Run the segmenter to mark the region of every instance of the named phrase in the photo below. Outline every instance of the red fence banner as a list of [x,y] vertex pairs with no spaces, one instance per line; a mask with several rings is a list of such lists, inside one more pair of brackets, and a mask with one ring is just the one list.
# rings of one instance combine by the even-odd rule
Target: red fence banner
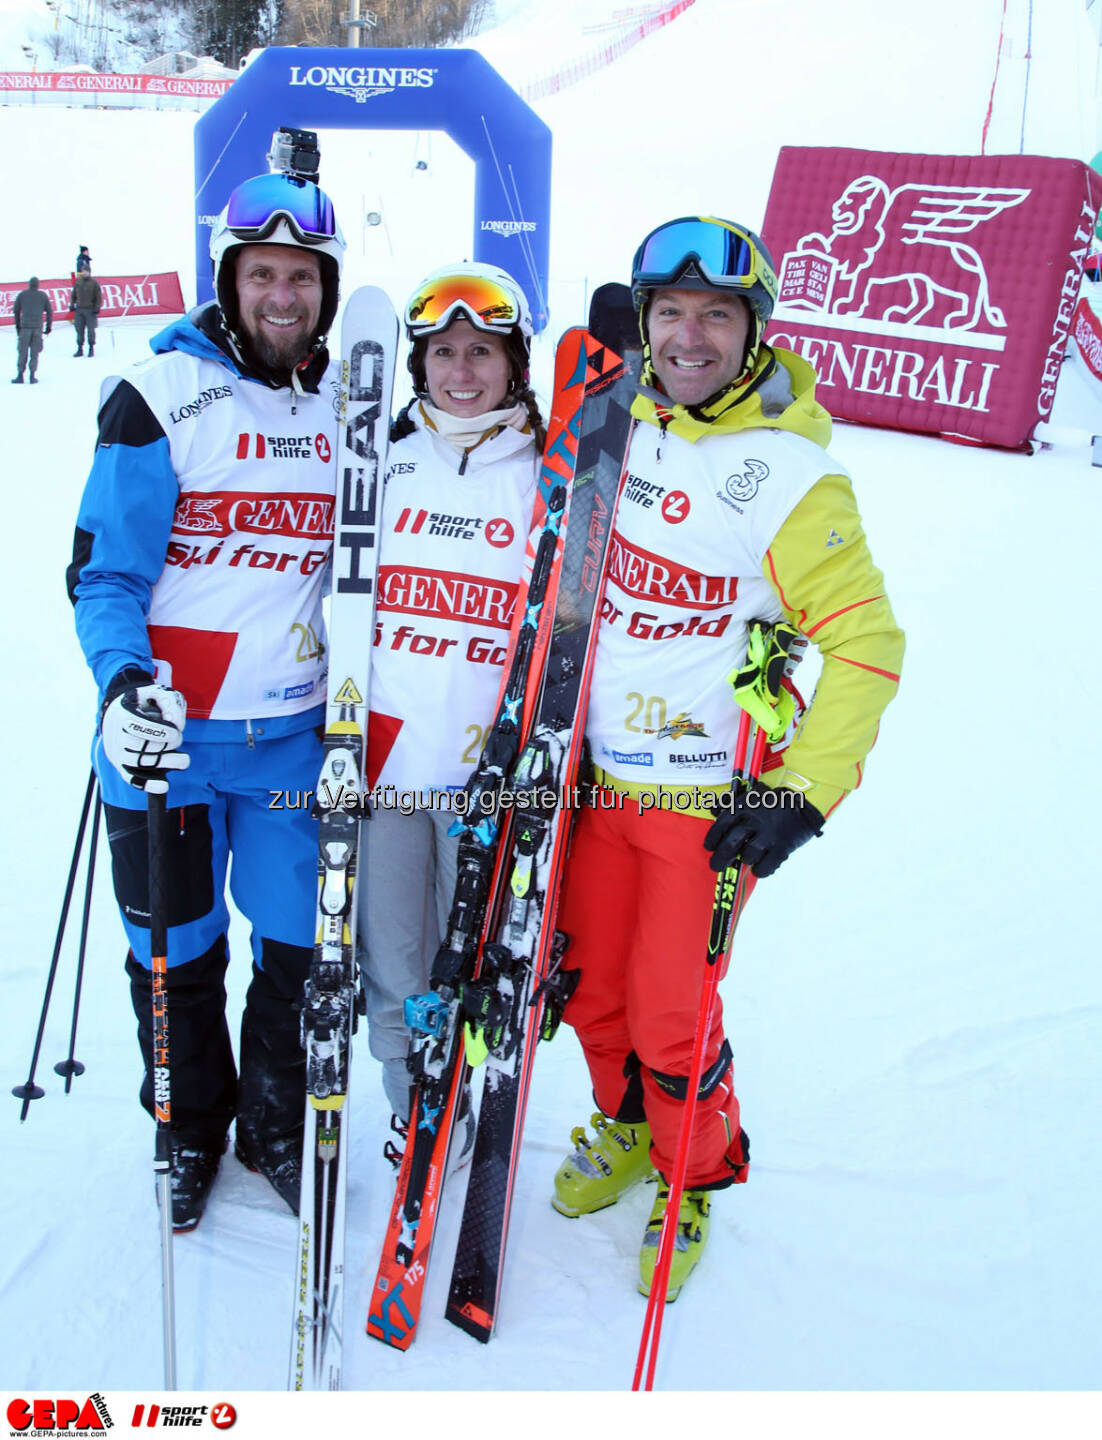
[[1071,334],[1078,351],[1087,367],[1096,380],[1102,381],[1102,323],[1086,299],[1081,298],[1072,318]]
[[169,95],[200,98],[220,98],[232,83],[232,79],[210,79],[128,73],[114,74],[79,71],[69,72],[33,71],[0,72],[0,91],[22,91],[55,93],[74,92],[116,94]]
[[1005,448],[1026,449],[1034,425],[1049,415],[1102,192],[1102,178],[1079,160],[1027,156],[928,156],[832,148],[781,148],[762,230],[777,267],[780,294],[766,338],[805,356],[818,370],[820,401],[839,419],[934,434]]
[[[178,272],[168,272],[141,276],[95,276],[100,285],[102,298],[100,319],[139,315],[167,315],[183,313],[185,309]],[[41,279],[38,287],[49,296],[55,320],[68,318],[73,283],[71,279]],[[11,325],[13,321],[12,309],[16,295],[28,287],[26,279],[16,282],[0,282],[0,325]]]

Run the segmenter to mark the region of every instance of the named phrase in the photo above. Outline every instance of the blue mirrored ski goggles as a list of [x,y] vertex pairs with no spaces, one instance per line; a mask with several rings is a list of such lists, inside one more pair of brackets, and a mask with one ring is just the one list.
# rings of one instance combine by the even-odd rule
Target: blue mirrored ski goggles
[[282,174],[270,174],[252,178],[238,186],[231,195],[227,207],[226,226],[238,239],[260,241],[271,233],[281,220],[285,220],[294,235],[303,245],[320,244],[334,239],[338,233],[332,201],[317,185]]
[[701,217],[688,217],[663,224],[645,238],[637,251],[633,268],[633,284],[650,287],[673,283],[693,261],[705,279],[718,288],[746,289],[761,278],[760,253],[745,233],[727,222]]

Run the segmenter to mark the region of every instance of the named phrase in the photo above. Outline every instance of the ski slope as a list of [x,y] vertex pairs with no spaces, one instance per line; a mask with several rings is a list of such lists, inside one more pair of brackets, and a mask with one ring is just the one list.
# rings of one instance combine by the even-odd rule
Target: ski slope
[[[1094,638],[1102,477],[1076,433],[1102,430],[1101,396],[1067,365],[1053,419],[1069,437],[1031,457],[968,449],[925,438],[838,425],[831,450],[853,474],[870,541],[909,643],[901,692],[887,714],[861,790],[756,896],[742,922],[723,996],[753,1164],[750,1183],[717,1197],[707,1258],[665,1320],[657,1382],[678,1408],[653,1400],[643,1426],[800,1414],[804,1430],[837,1408],[748,1407],[748,1392],[1046,1392],[1043,1406],[1009,1398],[998,1424],[1097,1434],[1097,1396],[1068,1411],[1053,1392],[1096,1391],[1100,1373],[1098,1077],[1102,1000],[1093,909],[1100,789],[1092,735],[1100,697]],[[977,154],[1004,16],[1003,0],[928,0],[921,12],[872,0],[703,0],[607,70],[536,106],[555,133],[551,334],[579,321],[594,284],[626,276],[634,246],[651,225],[701,210],[760,224],[778,146],[805,143]],[[104,846],[96,882],[77,1054],[88,1068],[67,1097],[51,1066],[67,1054],[79,893],[38,1070],[47,1092],[21,1127],[9,1097],[0,1180],[2,1387],[25,1391],[160,1391],[160,1256],[151,1167],[154,1130],[136,1102],[139,1065]],[[447,1196],[419,1336],[408,1355],[367,1340],[361,1327],[394,1182],[382,1154],[389,1114],[362,1036],[353,1074],[345,1373],[350,1391],[562,1391],[545,1413],[574,1428],[619,1418],[606,1392],[629,1387],[645,1304],[635,1291],[636,1256],[651,1193],[641,1190],[599,1216],[567,1222],[547,1204],[553,1173],[591,1108],[581,1051],[565,1027],[536,1065],[498,1335],[484,1349],[442,1320],[461,1195]],[[6,1088],[25,1079],[87,767],[95,694],[74,637],[63,581],[103,378],[146,352],[152,322],[104,323],[94,360],[75,360],[67,321],[47,340],[37,388],[0,385],[5,505],[6,704],[0,717],[0,955]],[[2,108],[0,138],[19,167],[1,247],[4,276],[66,274],[81,242],[104,274],[177,269],[191,298],[192,115]],[[197,1392],[280,1391],[286,1378],[295,1223],[269,1188],[228,1156],[201,1227],[175,1243],[180,1386]],[[471,221],[468,163],[442,135],[322,135],[323,175],[349,237],[348,284],[383,283],[398,302],[420,274],[467,252]],[[1099,148],[1094,38],[1078,0],[1010,1],[987,150],[1017,151],[1024,112],[1027,151],[1087,158]],[[529,0],[474,43],[516,85],[598,48],[614,0]],[[248,980],[247,937],[237,928],[229,981],[235,1018]],[[0,63],[22,67],[11,3],[0,6]],[[459,1412],[458,1424],[519,1423],[501,1402]],[[924,1413],[918,1396],[880,1412],[897,1435]],[[548,394],[552,335],[535,347],[536,387]],[[399,1395],[372,1404],[370,1424],[396,1423]],[[964,1403],[937,1413],[941,1428],[975,1423]]]

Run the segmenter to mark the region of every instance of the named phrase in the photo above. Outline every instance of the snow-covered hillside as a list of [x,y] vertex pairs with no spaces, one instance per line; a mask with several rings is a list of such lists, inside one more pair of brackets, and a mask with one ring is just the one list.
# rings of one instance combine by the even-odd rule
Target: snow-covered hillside
[[[1100,1181],[1097,1126],[1102,997],[1092,910],[1100,788],[1092,732],[1100,694],[1092,635],[1102,483],[1085,446],[1066,443],[1028,457],[960,448],[931,439],[838,426],[832,450],[853,474],[872,546],[909,642],[902,689],[885,720],[862,789],[753,901],[741,926],[723,1000],[754,1162],[750,1183],[717,1199],[707,1259],[666,1318],[657,1382],[664,1391],[1094,1391],[1099,1383]],[[1079,3],[930,0],[919,10],[868,0],[703,0],[607,70],[536,106],[555,133],[551,333],[579,320],[594,284],[625,276],[638,238],[662,218],[704,210],[760,224],[778,146],[801,143],[976,154],[988,105],[1005,8],[1006,33],[987,149],[1017,152],[1024,101],[1026,150],[1088,158],[1098,150],[1094,34]],[[105,857],[97,881],[77,1054],[88,1067],[67,1098],[51,1066],[67,1053],[72,959],[59,979],[38,1076],[48,1091],[22,1127],[10,1098],[0,1190],[0,1313],[6,1318],[0,1384],[13,1390],[157,1392],[161,1382],[159,1244],[152,1183],[152,1129],[136,1101],[139,1064]],[[67,322],[47,341],[37,388],[0,387],[6,502],[4,585],[8,680],[0,727],[5,812],[0,831],[0,1046],[9,1086],[24,1080],[87,768],[94,693],[75,640],[63,579],[103,378],[144,351],[151,325],[107,322],[94,361],[74,359]],[[362,1391],[617,1391],[629,1387],[643,1311],[633,1270],[649,1196],[641,1191],[598,1217],[566,1222],[547,1204],[552,1175],[591,1106],[579,1048],[565,1028],[538,1059],[498,1334],[485,1350],[442,1320],[458,1199],[447,1202],[419,1338],[406,1355],[366,1339],[361,1326],[393,1182],[381,1155],[388,1115],[366,1043],[355,1054],[345,1383]],[[3,277],[66,274],[81,242],[104,273],[178,269],[191,296],[192,115],[0,109],[0,142],[19,167],[0,251]],[[264,1184],[228,1158],[200,1230],[176,1242],[181,1385],[199,1392],[280,1390],[285,1385],[295,1224]],[[399,301],[416,276],[465,252],[470,232],[469,163],[441,135],[322,135],[323,173],[349,236],[348,284],[383,283]],[[616,0],[532,0],[476,44],[517,85],[595,49]],[[1068,368],[1053,419],[1084,431],[1102,430],[1098,396]],[[779,1428],[741,1393],[696,1407],[688,1423]],[[547,1410],[558,1427],[624,1423],[612,1400],[587,1394]],[[1001,1433],[1024,1421],[1071,1435],[1079,1422],[1049,1395],[1040,1416],[1023,1401],[1003,1408]],[[455,1424],[516,1423],[507,1401],[466,1397]],[[880,1428],[905,1433],[922,1407],[904,1400],[879,1412]],[[239,1006],[248,974],[245,937],[238,933],[230,1006]],[[655,1398],[639,1423],[687,1423]],[[979,1423],[964,1406],[937,1412],[940,1428]],[[551,336],[538,343],[535,374],[547,394]],[[365,1418],[389,1426],[399,1413],[394,1399]],[[834,1411],[799,1411],[804,1429]],[[287,1409],[301,1432],[313,1411]]]

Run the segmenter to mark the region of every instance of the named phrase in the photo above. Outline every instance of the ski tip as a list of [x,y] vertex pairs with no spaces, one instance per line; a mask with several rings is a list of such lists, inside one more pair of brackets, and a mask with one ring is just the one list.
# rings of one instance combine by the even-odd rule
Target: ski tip
[[345,311],[367,303],[378,306],[385,312],[391,312],[396,314],[393,303],[385,289],[375,285],[363,285],[356,288],[343,299],[341,307],[342,316]]
[[609,282],[598,287],[591,296],[588,327],[590,333],[595,339],[622,354],[629,350],[640,350],[642,341],[630,287],[619,282]]

